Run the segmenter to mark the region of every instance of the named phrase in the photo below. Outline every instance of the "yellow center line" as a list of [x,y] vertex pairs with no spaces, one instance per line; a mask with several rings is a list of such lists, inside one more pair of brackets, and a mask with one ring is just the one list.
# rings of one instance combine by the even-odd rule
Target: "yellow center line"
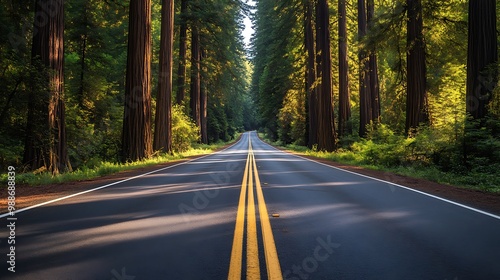
[[264,246],[265,258],[266,262],[268,279],[277,280],[283,279],[274,238],[271,227],[268,213],[264,198],[261,184],[253,152],[252,151],[253,163],[253,168],[255,172],[255,179],[258,202],[262,233]]
[[239,199],[236,221],[231,256],[230,267],[228,277],[228,279],[241,279],[242,262],[243,250],[243,237],[244,231],[245,209],[246,193],[248,173],[249,168],[250,154],[248,154],[244,173],[243,178],[242,187]]
[[[268,279],[272,279],[283,280],[281,270],[267,209],[264,198],[253,151],[250,138],[249,138],[248,153],[243,177],[242,186],[240,194],[235,227],[228,279],[231,280],[241,280],[243,252],[243,243],[245,220],[245,210],[247,207],[247,237],[246,260],[247,267],[246,276],[246,280],[256,280],[260,279],[260,270],[257,234],[257,228],[255,202],[253,186],[255,176],[255,182],[258,206],[260,217]],[[248,200],[246,204],[246,196],[248,190]]]
[[246,270],[247,279],[260,279],[260,270],[258,254],[257,227],[253,184],[253,178],[251,170],[251,167],[253,159],[252,155],[251,146],[250,147],[250,166],[249,168],[250,172],[248,186],[248,196],[247,219],[247,272]]

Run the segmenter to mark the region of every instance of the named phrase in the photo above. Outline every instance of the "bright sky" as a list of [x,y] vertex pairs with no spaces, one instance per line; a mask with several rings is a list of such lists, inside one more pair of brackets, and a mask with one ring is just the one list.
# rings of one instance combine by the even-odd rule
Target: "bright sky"
[[249,47],[251,37],[254,32],[253,27],[252,29],[252,24],[251,20],[247,17],[245,17],[244,20],[245,28],[243,31],[244,41],[247,47]]
[[[243,31],[244,42],[247,48],[248,48],[250,43],[250,39],[254,31],[252,27],[252,23],[250,19],[247,17],[245,17],[244,20],[245,29]],[[255,1],[251,0],[246,0],[246,3],[250,5],[255,6]]]

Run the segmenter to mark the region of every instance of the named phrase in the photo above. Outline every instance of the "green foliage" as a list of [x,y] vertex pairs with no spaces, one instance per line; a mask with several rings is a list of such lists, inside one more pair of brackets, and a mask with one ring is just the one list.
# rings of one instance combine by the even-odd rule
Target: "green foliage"
[[392,166],[402,164],[405,159],[405,140],[402,136],[394,135],[390,130],[380,127],[375,135],[371,135],[367,140],[363,140],[360,142],[354,143],[351,147],[354,153],[359,153],[367,164],[376,164],[384,166]]
[[[376,128],[370,130],[368,137],[352,144],[349,149],[361,155],[365,163],[388,167],[409,166],[428,166],[441,163],[452,158],[450,153],[455,153],[458,148],[453,146],[454,141],[449,134],[443,133],[444,131],[434,128],[425,127],[425,126],[419,128],[417,134],[410,138],[408,138],[396,133],[383,124],[379,124]],[[458,163],[457,158],[453,158],[452,162]]]
[[14,2],[5,0],[0,0],[0,37],[0,140],[0,169],[5,171],[8,165],[20,166],[22,162],[27,114],[28,94],[32,72],[30,51],[32,23],[31,16],[33,12],[33,1]]
[[[299,61],[304,59],[303,55],[301,34],[302,21],[301,1],[267,1],[258,1],[255,17],[255,38],[252,51],[254,67],[252,79],[251,93],[257,106],[260,122],[260,126],[264,128],[273,140],[280,140],[290,143],[305,137],[299,133],[301,128],[295,125],[304,127],[305,123],[304,108],[304,103],[297,100],[304,91],[302,80],[304,71]],[[286,102],[286,98],[295,102],[293,105]]]
[[187,151],[191,148],[193,143],[198,142],[200,138],[200,134],[199,129],[193,121],[185,114],[180,106],[176,105],[172,107],[172,150],[178,153]]
[[[305,114],[304,97],[302,92],[298,92],[294,90],[290,90],[287,94],[283,102],[283,107],[280,109],[278,117],[279,125],[278,131],[279,139],[288,144],[293,143],[300,145],[305,145]],[[303,97],[297,96],[301,93]]]
[[473,171],[493,172],[497,171],[500,166],[500,120],[490,117],[488,117],[482,120],[474,120],[470,119],[466,122],[465,133],[463,141],[464,145],[463,156],[464,163],[469,171],[475,172]]
[[[302,154],[367,168],[392,172],[406,176],[425,179],[445,184],[450,184],[467,188],[500,193],[500,139],[499,135],[500,129],[500,121],[493,119],[489,119],[484,126],[473,129],[469,128],[465,138],[455,141],[454,135],[441,130],[425,127],[421,127],[413,138],[406,138],[394,132],[385,125],[378,125],[376,129],[370,128],[367,139],[348,139],[343,147],[332,153],[324,152],[293,144],[287,145],[280,141],[273,142],[260,133],[260,137],[276,145],[281,146],[298,153]],[[478,125],[473,123],[468,125]]]
[[91,0],[85,1],[73,1],[66,6],[65,47],[65,88],[66,118],[68,151],[73,169],[92,169],[107,161],[112,162],[118,161],[118,156],[121,145],[121,134],[123,118],[123,105],[127,34],[128,1],[124,0],[106,2]]
[[255,114],[249,113],[249,108],[253,107],[251,99],[248,95],[248,86],[251,69],[245,53],[244,44],[239,32],[243,29],[241,15],[248,12],[243,1],[220,0],[218,1],[189,1],[189,13],[180,17],[186,17],[188,24],[197,24],[201,34],[201,46],[205,54],[201,63],[201,80],[202,86],[208,97],[207,112],[207,131],[209,143],[213,143],[233,139],[245,126],[249,128],[255,124]]

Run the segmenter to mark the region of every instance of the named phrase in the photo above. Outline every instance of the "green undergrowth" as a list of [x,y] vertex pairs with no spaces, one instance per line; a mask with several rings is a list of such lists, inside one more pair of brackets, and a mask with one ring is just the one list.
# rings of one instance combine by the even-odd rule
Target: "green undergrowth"
[[[414,178],[424,179],[438,183],[487,192],[500,194],[500,164],[493,162],[488,162],[484,159],[478,158],[471,159],[475,164],[468,168],[462,167],[457,164],[442,164],[441,161],[453,157],[452,153],[439,147],[430,145],[428,139],[432,133],[423,133],[420,137],[412,138],[401,137],[390,134],[385,136],[384,142],[376,139],[358,139],[340,147],[337,151],[331,152],[319,151],[295,144],[285,144],[279,141],[275,142],[271,141],[263,134],[258,134],[262,139],[273,145],[301,155],[311,156],[344,164],[358,166],[369,169],[389,172]],[[485,164],[480,164],[482,159]]]
[[[216,150],[226,145],[236,141],[235,140],[225,143],[222,142],[208,145],[204,144],[193,144],[193,147],[185,151],[177,153],[157,155],[149,159],[129,163],[101,162],[94,163],[92,166],[83,166],[74,171],[55,175],[45,172],[35,173],[37,172],[21,173],[16,174],[16,184],[19,185],[24,184],[32,186],[53,184],[77,181],[89,180],[123,171],[131,170],[165,163],[193,156],[204,155],[212,153]],[[7,186],[7,175],[6,172],[0,176],[1,185]]]

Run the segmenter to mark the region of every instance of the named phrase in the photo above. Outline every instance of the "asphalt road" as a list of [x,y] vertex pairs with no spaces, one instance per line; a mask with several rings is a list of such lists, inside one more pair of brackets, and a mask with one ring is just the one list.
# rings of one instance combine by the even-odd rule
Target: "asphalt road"
[[[15,221],[2,217],[0,251],[2,263],[0,279],[111,279],[119,280],[162,279],[228,279],[230,268],[237,276],[231,279],[259,278],[294,279],[500,279],[500,217],[472,209],[388,183],[337,169],[279,151],[264,143],[253,132],[244,134],[239,142],[226,150],[189,162],[63,200],[17,213]],[[15,273],[8,271],[9,237],[11,233],[7,225],[15,222]]]

